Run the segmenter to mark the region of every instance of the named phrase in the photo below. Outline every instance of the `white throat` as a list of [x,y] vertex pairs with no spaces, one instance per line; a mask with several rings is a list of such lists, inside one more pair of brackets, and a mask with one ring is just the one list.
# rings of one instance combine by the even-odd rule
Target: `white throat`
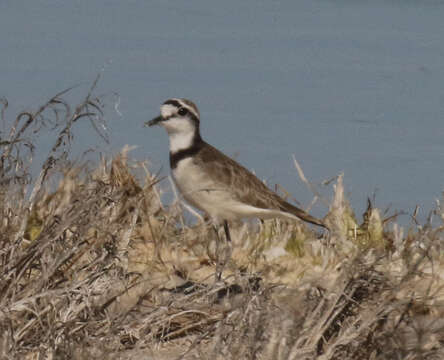
[[193,144],[193,140],[195,135],[198,130],[193,122],[189,119],[185,118],[172,117],[160,123],[166,130],[169,136],[170,146],[170,152],[174,153],[181,150],[190,148]]
[[171,133],[169,134],[170,148],[170,152],[173,153],[178,152],[178,151],[190,148],[193,145],[194,131],[190,131],[192,132],[181,132]]

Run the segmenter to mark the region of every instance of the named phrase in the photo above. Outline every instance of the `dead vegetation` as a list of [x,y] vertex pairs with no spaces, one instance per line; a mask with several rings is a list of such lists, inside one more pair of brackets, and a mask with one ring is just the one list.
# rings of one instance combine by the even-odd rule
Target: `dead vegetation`
[[[94,95],[95,83],[87,96],[72,110],[61,92],[36,111],[19,114],[11,123],[7,119],[7,101],[2,100],[0,146],[0,358],[7,359],[366,359],[444,359],[443,227],[432,223],[433,216],[441,221],[444,215],[439,205],[425,225],[414,223],[406,230],[394,224],[395,218],[382,214],[369,203],[363,224],[359,225],[344,195],[341,175],[336,180],[326,219],[332,231],[322,238],[304,225],[271,220],[261,224],[233,224],[234,251],[232,260],[224,273],[224,284],[214,282],[216,238],[204,222],[188,224],[177,202],[166,209],[159,200],[165,186],[142,165],[132,162],[126,149],[112,160],[103,159],[94,167],[70,162],[70,144],[77,121],[89,121],[102,138],[107,136],[101,129],[104,119],[102,99]],[[29,169],[35,149],[33,138],[41,131],[55,131],[55,142],[36,179],[32,178]]]

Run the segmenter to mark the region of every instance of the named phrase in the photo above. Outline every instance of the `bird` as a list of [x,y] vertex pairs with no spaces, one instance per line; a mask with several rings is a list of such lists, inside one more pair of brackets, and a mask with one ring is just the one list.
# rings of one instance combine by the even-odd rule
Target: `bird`
[[207,214],[212,221],[218,235],[217,228],[223,226],[227,242],[231,245],[231,238],[228,222],[247,218],[258,218],[262,220],[272,218],[280,218],[288,220],[301,220],[328,229],[325,223],[299,208],[286,201],[270,189],[249,170],[208,143],[203,140],[200,131],[200,113],[195,103],[187,99],[181,98],[172,98],[165,101],[160,108],[160,115],[145,123],[145,126],[161,125],[166,131],[169,138],[169,158],[172,177],[183,198],[191,205]]

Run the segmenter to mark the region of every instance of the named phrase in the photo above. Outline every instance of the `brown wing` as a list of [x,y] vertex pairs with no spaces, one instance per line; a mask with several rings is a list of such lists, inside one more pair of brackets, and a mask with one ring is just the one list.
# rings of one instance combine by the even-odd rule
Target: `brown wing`
[[215,175],[215,181],[220,183],[222,188],[229,184],[230,192],[232,192],[234,197],[240,201],[262,209],[269,209],[271,208],[288,212],[296,216],[305,221],[319,226],[326,227],[322,221],[312,216],[303,210],[285,201],[270,189],[247,169],[236,162],[209,144],[205,144],[199,152],[199,156],[193,158],[197,162],[199,166],[207,168],[209,172]]

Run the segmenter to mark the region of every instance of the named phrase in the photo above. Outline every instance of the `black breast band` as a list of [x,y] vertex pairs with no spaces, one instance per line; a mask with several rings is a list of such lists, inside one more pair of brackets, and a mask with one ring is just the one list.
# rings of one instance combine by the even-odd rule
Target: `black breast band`
[[180,161],[186,158],[191,157],[195,155],[201,150],[202,146],[202,142],[198,141],[195,141],[192,146],[186,149],[180,150],[176,152],[172,153],[170,151],[170,165],[171,169],[175,169]]

